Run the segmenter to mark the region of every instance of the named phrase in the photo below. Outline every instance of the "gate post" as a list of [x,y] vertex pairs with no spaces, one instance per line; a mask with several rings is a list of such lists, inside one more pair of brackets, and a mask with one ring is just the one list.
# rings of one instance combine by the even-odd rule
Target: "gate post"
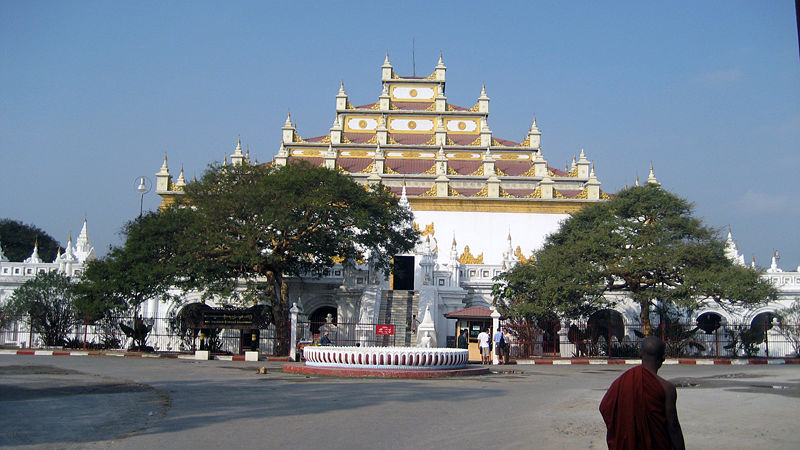
[[298,314],[300,311],[295,301],[292,307],[289,312],[290,312],[291,323],[290,327],[290,338],[289,359],[292,361],[297,361],[297,328]]

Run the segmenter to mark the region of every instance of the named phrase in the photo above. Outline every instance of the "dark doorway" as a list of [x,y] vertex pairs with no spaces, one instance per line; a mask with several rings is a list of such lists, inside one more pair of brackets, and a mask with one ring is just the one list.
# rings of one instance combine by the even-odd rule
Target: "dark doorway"
[[392,285],[392,289],[397,290],[414,290],[414,256],[395,256],[393,260],[392,277],[393,281]]
[[337,308],[328,306],[317,308],[309,317],[309,319],[311,330],[311,332],[315,334],[319,333],[319,328],[327,323],[326,318],[328,314],[331,314],[333,324],[337,324]]

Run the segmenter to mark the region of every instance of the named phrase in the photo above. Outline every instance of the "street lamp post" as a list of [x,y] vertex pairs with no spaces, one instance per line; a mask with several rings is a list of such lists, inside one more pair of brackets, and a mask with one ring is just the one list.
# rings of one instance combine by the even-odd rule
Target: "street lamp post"
[[141,176],[136,178],[136,182],[135,184],[137,192],[140,194],[140,205],[139,218],[141,218],[143,211],[143,196],[150,191],[152,185],[149,179],[145,176]]

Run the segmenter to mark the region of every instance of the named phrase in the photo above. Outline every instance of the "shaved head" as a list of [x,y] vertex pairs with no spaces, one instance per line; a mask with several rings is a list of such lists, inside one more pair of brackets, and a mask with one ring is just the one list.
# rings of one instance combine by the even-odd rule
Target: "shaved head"
[[641,348],[641,356],[643,361],[651,361],[659,364],[664,361],[665,348],[665,344],[659,337],[653,336],[649,336],[643,342]]

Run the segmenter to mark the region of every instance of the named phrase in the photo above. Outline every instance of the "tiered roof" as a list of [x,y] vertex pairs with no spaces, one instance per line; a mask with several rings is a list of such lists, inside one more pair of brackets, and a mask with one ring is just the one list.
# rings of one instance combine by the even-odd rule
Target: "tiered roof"
[[542,154],[541,137],[535,118],[524,139],[520,142],[494,137],[489,126],[489,98],[484,85],[474,107],[465,107],[448,103],[445,94],[445,68],[441,56],[432,74],[427,77],[403,77],[395,73],[387,55],[382,68],[382,90],[377,101],[360,106],[352,106],[342,83],[336,98],[336,116],[328,134],[302,139],[289,115],[284,126],[282,145],[273,163],[281,165],[301,160],[346,172],[362,183],[381,182],[399,194],[403,184],[413,207],[415,198],[429,197],[491,200],[496,199],[529,201],[538,200],[565,200],[596,201],[608,197],[600,189],[591,164],[583,152],[563,171],[548,165]]

